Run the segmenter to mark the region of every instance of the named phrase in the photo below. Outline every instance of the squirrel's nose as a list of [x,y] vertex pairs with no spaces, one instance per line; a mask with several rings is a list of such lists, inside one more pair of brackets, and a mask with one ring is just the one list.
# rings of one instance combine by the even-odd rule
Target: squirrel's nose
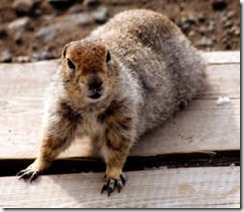
[[103,86],[103,82],[101,78],[99,76],[95,75],[93,76],[89,79],[87,86],[88,86],[89,93],[88,91],[88,97],[93,99],[97,99],[101,97],[102,96]]
[[88,89],[91,91],[97,92],[101,91],[103,87],[102,84],[103,86],[103,82],[102,80],[99,76],[95,75],[96,76],[93,76],[89,79],[88,84]]

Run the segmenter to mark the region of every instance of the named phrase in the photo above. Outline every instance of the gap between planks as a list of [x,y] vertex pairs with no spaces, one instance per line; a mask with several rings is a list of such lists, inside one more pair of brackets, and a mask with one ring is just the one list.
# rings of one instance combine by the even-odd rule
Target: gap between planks
[[[130,156],[128,157],[123,170],[126,171],[135,171],[142,170],[160,168],[158,167],[176,168],[185,167],[183,168],[192,167],[215,167],[228,166],[233,165],[240,166],[240,150],[234,151],[226,151],[208,152],[202,153],[180,154],[169,154],[153,156],[142,156],[144,157]],[[104,172],[106,167],[104,163],[101,158],[83,158],[79,157],[77,158],[73,158],[59,159],[55,160],[51,166],[43,173],[44,175],[57,174],[62,174],[86,172]],[[14,176],[21,170],[25,168],[34,161],[30,159],[6,159],[4,160],[0,160],[0,167],[1,171],[0,176]]]
[[18,181],[16,177],[0,177],[0,184],[1,195],[0,202],[0,207],[7,208],[216,208],[240,208],[240,167],[235,167],[232,166],[228,167],[188,168],[154,170],[150,171],[146,171],[126,172],[128,179],[126,186],[119,195],[116,191],[108,198],[105,194],[101,195],[100,191],[103,181],[103,173],[88,173],[63,175],[41,176],[36,182],[31,184],[27,182]]

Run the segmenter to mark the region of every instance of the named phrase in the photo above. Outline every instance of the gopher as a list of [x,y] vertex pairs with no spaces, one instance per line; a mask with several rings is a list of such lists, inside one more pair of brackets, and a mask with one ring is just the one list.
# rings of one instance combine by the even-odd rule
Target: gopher
[[64,47],[60,67],[55,76],[47,95],[41,145],[38,157],[31,165],[18,173],[21,179],[35,180],[42,171],[46,169],[57,156],[71,144],[74,137],[85,135],[91,137],[93,147],[98,150],[106,165],[106,181],[102,188],[109,195],[116,189],[120,192],[126,181],[122,169],[131,148],[141,135],[154,128],[165,121],[192,99],[203,86],[205,79],[205,71],[206,66],[198,51],[194,48],[176,25],[163,15],[149,10],[137,9],[123,12],[118,14],[104,25],[96,29],[87,37],[81,40],[71,42]]

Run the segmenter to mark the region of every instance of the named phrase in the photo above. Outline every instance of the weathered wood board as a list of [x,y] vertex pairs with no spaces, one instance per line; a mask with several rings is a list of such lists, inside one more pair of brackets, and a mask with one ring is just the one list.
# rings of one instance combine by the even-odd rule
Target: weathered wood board
[[0,207],[7,208],[101,208],[193,208],[240,208],[240,167],[233,167],[221,167],[166,169],[146,171],[127,172],[128,181],[124,189],[118,195],[117,191],[108,198],[106,194],[101,195],[100,191],[103,181],[102,182],[103,173],[96,174],[92,173],[46,176],[42,176],[37,182],[30,184],[22,181],[18,181],[16,177],[0,177],[0,184],[1,195],[0,202]]
[[[171,153],[181,153],[200,152],[220,150],[236,150],[240,149],[240,61],[239,52],[225,52],[222,57],[216,56],[216,53],[204,53],[204,56],[210,64],[207,71],[209,85],[207,89],[201,94],[183,111],[178,113],[166,124],[137,143],[131,153],[131,155],[144,156]],[[0,64],[0,139],[0,159],[7,158],[34,158],[37,152],[39,143],[40,129],[42,121],[42,113],[45,89],[47,86],[52,74],[57,68],[58,60],[53,61],[49,61],[26,64]],[[85,139],[81,141],[77,141],[60,157],[91,156],[95,156],[91,149],[89,139]],[[222,95],[226,95],[230,97],[230,103],[223,105],[216,105],[217,98]]]
[[203,52],[204,59],[205,58],[208,62],[210,64],[223,64],[236,63],[240,63],[240,52],[238,51],[216,51],[214,52]]

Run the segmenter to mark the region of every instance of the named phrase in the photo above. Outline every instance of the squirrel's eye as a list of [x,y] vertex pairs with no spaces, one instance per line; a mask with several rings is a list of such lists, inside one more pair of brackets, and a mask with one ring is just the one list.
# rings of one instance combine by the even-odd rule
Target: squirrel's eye
[[67,64],[70,69],[75,69],[75,66],[73,62],[68,58],[67,59]]
[[107,63],[111,60],[111,56],[109,51],[107,51],[106,61]]

